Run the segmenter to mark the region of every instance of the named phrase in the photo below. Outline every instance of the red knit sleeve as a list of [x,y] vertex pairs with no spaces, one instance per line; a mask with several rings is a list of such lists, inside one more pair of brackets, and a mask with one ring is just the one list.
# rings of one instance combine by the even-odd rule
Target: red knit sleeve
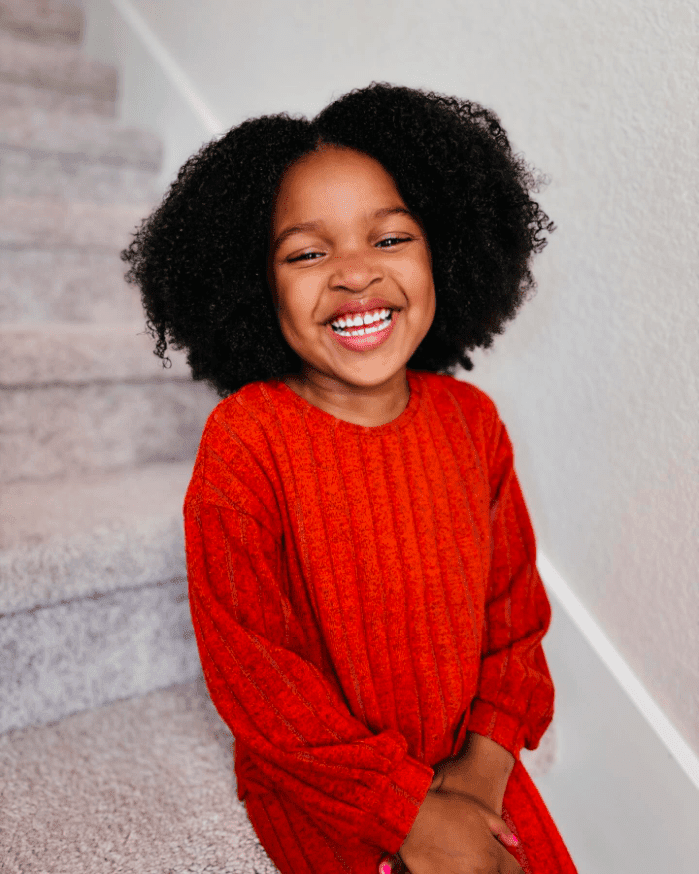
[[407,755],[406,740],[394,729],[375,734],[350,714],[335,685],[313,664],[296,653],[303,634],[284,586],[281,534],[228,500],[217,503],[200,498],[201,489],[190,488],[185,505],[185,530],[191,614],[206,683],[217,710],[256,765],[255,785],[288,797],[334,837],[344,836],[396,853],[410,828],[433,777],[433,770]]
[[512,447],[505,429],[490,402],[491,409],[488,465],[491,491],[491,564],[485,610],[481,668],[478,689],[473,702],[468,726],[469,730],[490,737],[517,757],[522,747],[534,750],[552,718],[554,691],[541,643],[550,622],[550,605],[535,564],[536,552],[533,531],[513,465]]

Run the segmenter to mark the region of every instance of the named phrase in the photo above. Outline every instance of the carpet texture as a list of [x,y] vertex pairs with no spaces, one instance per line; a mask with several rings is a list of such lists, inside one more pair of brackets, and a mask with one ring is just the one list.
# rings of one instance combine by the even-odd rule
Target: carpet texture
[[236,795],[231,736],[210,703],[201,680],[69,717],[53,725],[10,732],[0,737],[0,870],[5,874],[167,874],[276,874],[276,870],[261,846]]

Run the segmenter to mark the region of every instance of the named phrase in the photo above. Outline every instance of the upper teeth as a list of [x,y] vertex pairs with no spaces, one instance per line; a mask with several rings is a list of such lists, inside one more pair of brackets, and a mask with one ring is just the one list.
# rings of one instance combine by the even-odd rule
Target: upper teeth
[[331,327],[343,329],[350,327],[359,327],[365,325],[370,325],[375,322],[387,319],[390,315],[391,309],[383,309],[364,313],[350,314],[346,317],[341,317],[331,323]]

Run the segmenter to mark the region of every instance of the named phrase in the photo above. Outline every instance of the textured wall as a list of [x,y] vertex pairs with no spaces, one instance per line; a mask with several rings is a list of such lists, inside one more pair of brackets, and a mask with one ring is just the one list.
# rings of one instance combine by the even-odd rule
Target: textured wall
[[[186,0],[132,0],[215,115],[228,127],[248,116],[285,110],[312,114],[333,96],[376,79],[430,88],[479,100],[497,110],[517,147],[553,179],[541,199],[560,228],[537,264],[540,290],[490,354],[480,354],[472,378],[492,393],[510,427],[518,453],[518,465],[543,550],[595,616],[676,726],[699,753],[699,635],[697,431],[699,364],[696,341],[697,195],[697,9],[683,0],[541,0],[537,2],[456,0],[335,3],[318,0],[295,4],[272,0],[248,4],[209,0],[193,16]],[[193,129],[170,152],[177,164],[200,144],[202,133]]]

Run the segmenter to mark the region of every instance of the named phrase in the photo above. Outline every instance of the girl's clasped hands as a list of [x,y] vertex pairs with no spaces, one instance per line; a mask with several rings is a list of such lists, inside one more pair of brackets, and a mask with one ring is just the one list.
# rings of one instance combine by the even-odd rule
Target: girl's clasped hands
[[438,770],[411,829],[397,856],[383,861],[379,866],[379,874],[461,874],[523,874],[522,868],[503,845],[518,846],[519,840],[502,818],[492,809],[490,800],[481,799],[474,788],[469,786],[457,762]]
[[[476,798],[448,790],[438,789],[428,792],[409,835],[401,848],[400,859],[410,874],[522,874],[522,868],[500,842],[516,844],[517,840],[503,820]],[[393,865],[390,870],[400,872],[400,865]]]

